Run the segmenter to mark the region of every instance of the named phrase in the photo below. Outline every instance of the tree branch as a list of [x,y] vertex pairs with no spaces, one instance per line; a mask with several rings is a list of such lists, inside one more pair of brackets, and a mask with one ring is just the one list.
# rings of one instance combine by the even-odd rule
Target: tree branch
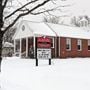
[[14,11],[12,13],[5,17],[5,19],[7,19],[13,15],[17,12],[24,8],[30,4],[35,2],[39,0],[34,0],[32,1],[31,1],[27,3],[21,7]]
[[[70,5],[61,5],[51,9],[46,10],[45,9],[44,10],[36,13],[31,12],[30,14],[35,15],[47,12],[49,13],[51,11],[59,10],[59,11],[63,12],[60,8],[60,7],[69,7]],[[28,9],[25,9],[24,11],[28,11]],[[23,10],[22,11],[23,11]]]
[[8,0],[5,0],[3,7],[3,9],[6,7]]
[[45,1],[40,4],[39,4],[27,12],[25,13],[19,14],[15,20],[8,26],[5,28],[4,33],[14,25],[20,17],[27,15],[33,11],[46,4],[46,3],[50,1],[51,0],[45,0]]
[[47,12],[55,10],[53,9],[48,9],[50,10],[46,10],[39,12],[35,13],[31,12],[30,14],[35,15],[41,14]]

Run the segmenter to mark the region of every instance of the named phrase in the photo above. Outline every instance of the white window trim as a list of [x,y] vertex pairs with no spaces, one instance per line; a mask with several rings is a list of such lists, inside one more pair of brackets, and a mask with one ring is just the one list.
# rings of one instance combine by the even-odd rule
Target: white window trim
[[[82,41],[83,40],[79,39],[77,41],[77,46],[80,45],[80,50],[77,51],[82,51]],[[79,42],[81,43],[78,43]],[[78,48],[77,47],[77,49],[78,49]]]
[[[67,51],[71,51],[71,38],[66,38],[66,45],[69,44],[69,49],[66,48]],[[70,43],[67,43],[67,39],[69,42]]]
[[[89,42],[90,40],[86,40],[88,41],[88,47],[90,45]],[[88,51],[90,51],[89,49]]]
[[89,49],[88,51],[90,51]]
[[60,36],[59,38],[59,48],[58,52],[59,50],[58,54],[59,52],[59,58],[60,56],[60,48],[61,50],[60,45]]

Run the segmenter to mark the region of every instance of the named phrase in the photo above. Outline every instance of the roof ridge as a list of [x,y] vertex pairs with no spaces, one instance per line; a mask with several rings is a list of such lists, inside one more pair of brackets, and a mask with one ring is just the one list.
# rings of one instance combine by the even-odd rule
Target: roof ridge
[[79,28],[81,27],[77,27],[64,24],[59,24],[49,23],[45,22],[48,24],[56,25],[60,26],[71,27],[75,28]]
[[35,23],[44,23],[40,21],[41,22],[35,21],[25,20],[21,20],[23,21]]
[[47,25],[56,35],[57,36],[58,36],[56,32],[52,29],[53,28],[49,26],[47,22],[46,24],[44,21],[45,25]]

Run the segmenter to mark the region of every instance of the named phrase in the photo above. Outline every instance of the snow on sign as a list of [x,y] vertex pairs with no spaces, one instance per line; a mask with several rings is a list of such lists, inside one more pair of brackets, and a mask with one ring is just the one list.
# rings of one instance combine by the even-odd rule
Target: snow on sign
[[47,37],[43,38],[45,37],[38,37],[37,40],[37,58],[40,59],[51,59],[51,39]]
[[51,57],[51,49],[44,49],[38,48],[37,51],[37,58],[40,59],[50,59]]

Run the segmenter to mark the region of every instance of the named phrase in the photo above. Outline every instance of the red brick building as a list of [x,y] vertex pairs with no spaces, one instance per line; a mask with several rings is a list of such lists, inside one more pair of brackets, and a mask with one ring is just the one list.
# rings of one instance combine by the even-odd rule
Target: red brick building
[[14,52],[15,54],[19,54],[22,58],[22,56],[25,57],[29,57],[30,53],[29,50],[32,45],[33,49],[33,54],[35,58],[36,43],[35,45],[36,39],[38,37],[46,37],[46,36],[50,37],[52,41],[51,52],[52,58],[59,58],[76,57],[90,57],[90,31],[87,29],[86,29],[75,27],[68,26],[62,25],[53,24],[49,23],[45,23],[41,22],[41,23],[36,22],[22,21],[17,29],[17,30],[13,38],[14,40]]

